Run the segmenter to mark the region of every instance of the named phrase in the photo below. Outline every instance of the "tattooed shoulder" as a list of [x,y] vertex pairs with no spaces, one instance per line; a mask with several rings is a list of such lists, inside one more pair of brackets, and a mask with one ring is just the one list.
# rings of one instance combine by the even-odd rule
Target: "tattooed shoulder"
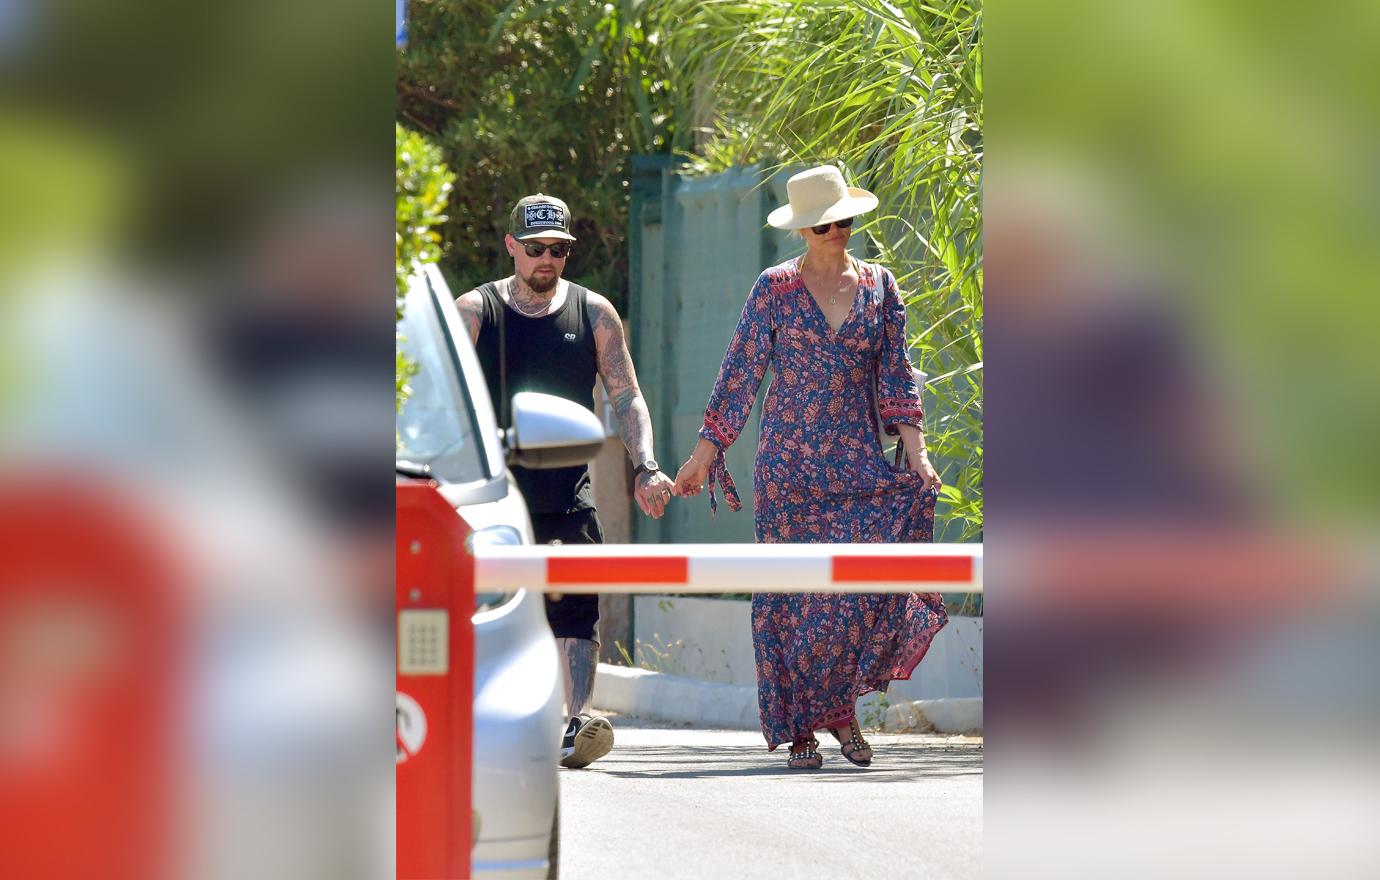
[[605,297],[597,293],[590,291],[587,297],[587,309],[592,327],[597,334],[601,332],[622,335],[622,321],[612,303]]

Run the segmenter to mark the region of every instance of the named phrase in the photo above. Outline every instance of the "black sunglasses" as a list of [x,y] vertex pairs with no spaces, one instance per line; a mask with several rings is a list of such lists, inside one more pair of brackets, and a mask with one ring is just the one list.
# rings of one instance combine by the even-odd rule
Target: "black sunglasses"
[[850,217],[835,222],[831,224],[827,223],[810,227],[813,233],[817,235],[825,235],[830,229],[831,225],[839,229],[845,229],[850,228],[854,221],[854,218]]
[[569,242],[559,242],[552,244],[546,244],[531,242],[523,242],[523,247],[527,256],[531,258],[540,258],[548,249],[554,259],[562,259],[568,256],[573,248]]

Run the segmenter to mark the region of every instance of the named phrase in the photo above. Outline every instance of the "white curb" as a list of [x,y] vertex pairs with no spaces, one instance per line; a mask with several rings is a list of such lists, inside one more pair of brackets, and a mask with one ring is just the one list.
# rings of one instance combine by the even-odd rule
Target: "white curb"
[[[729,729],[760,730],[756,687],[702,681],[698,679],[600,663],[597,668],[593,700],[598,709],[654,720],[686,723]],[[982,730],[982,698],[956,698],[904,702],[888,707],[882,729],[888,732],[915,732],[931,730],[944,733],[961,733]]]
[[730,729],[756,730],[760,728],[756,687],[732,685],[601,663],[597,667],[593,699],[597,708],[654,720],[692,723]]

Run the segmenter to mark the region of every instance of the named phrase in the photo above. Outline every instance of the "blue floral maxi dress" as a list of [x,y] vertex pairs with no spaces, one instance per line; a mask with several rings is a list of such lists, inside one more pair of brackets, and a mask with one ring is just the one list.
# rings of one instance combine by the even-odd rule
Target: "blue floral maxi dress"
[[[700,434],[719,448],[708,479],[711,509],[717,509],[713,484],[720,481],[729,506],[742,507],[722,454],[744,427],[769,364],[775,375],[764,401],[754,472],[755,530],[757,542],[931,542],[936,492],[922,492],[920,476],[886,461],[876,423],[879,412],[887,434],[896,435],[899,422],[921,426],[923,415],[905,344],[905,309],[891,271],[862,262],[854,305],[836,335],[806,287],[794,260],[765,270],[752,288],[714,386]],[[820,729],[848,724],[859,696],[885,687],[890,680],[909,678],[947,618],[939,593],[882,594],[755,594],[752,615],[761,725],[770,750]]]

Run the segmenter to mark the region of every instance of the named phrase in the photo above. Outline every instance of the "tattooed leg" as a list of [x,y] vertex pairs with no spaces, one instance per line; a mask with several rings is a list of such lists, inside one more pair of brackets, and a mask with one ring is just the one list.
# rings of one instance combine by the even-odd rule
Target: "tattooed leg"
[[567,713],[567,718],[590,711],[597,664],[598,644],[589,639],[561,638],[556,641],[563,657],[562,669],[564,678]]

